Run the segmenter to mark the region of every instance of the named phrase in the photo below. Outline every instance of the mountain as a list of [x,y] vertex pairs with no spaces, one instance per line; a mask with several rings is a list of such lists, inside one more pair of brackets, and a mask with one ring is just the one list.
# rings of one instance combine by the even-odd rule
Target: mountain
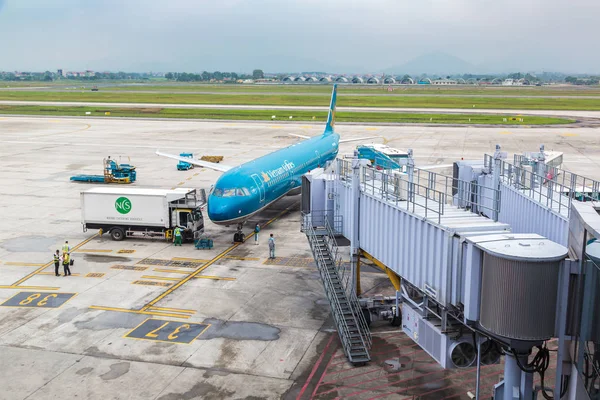
[[424,73],[430,75],[439,75],[441,76],[453,74],[476,73],[479,68],[468,62],[457,57],[444,53],[436,52],[423,55],[416,58],[401,65],[389,67],[381,72],[392,74],[419,74]]

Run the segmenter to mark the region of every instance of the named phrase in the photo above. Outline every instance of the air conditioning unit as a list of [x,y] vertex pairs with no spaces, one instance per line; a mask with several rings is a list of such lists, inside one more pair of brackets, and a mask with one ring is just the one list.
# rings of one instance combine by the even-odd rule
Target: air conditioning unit
[[[435,320],[431,321],[423,319],[420,311],[406,302],[402,304],[402,328],[405,333],[433,358],[445,369],[466,368],[476,365],[477,353],[477,349],[470,334],[454,339],[441,332],[441,323]],[[488,339],[482,337],[481,342],[482,356],[481,360],[483,365],[495,364],[499,362],[501,354],[498,347],[487,341]]]

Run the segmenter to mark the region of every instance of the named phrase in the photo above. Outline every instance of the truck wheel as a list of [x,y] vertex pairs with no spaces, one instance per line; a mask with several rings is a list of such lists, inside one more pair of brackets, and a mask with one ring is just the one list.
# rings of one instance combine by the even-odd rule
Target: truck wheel
[[111,238],[116,241],[120,241],[124,239],[125,235],[123,229],[119,228],[113,228],[110,233],[111,234]]

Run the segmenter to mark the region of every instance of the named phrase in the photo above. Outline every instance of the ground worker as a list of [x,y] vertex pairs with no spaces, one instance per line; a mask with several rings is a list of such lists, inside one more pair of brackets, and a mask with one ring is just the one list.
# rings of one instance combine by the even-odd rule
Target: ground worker
[[68,244],[68,241],[65,241],[65,243],[62,248],[64,254],[65,253],[70,253],[70,248]]
[[178,227],[176,227],[174,231],[174,245],[177,246],[177,245],[181,246],[182,242],[182,240],[181,229]]
[[69,253],[65,253],[67,252],[63,253],[63,262],[64,276],[71,275],[71,272],[69,267],[70,265],[70,257]]
[[274,239],[273,234],[270,234],[270,237],[268,241],[269,248],[270,254],[269,259],[275,259],[275,243]]
[[260,231],[260,227],[258,223],[255,225],[254,232],[255,245],[257,245],[259,244],[258,239],[258,235]]
[[55,275],[57,276],[61,275],[59,273],[60,261],[61,257],[60,256],[59,250],[56,250],[56,253],[54,254],[53,255],[54,264],[55,268]]

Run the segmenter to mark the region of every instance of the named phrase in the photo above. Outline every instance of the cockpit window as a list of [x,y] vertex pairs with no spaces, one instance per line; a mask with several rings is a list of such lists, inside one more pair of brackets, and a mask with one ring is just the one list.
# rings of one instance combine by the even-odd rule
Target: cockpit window
[[233,197],[235,196],[239,197],[248,196],[250,195],[250,191],[246,188],[236,188],[232,189],[215,189],[213,193],[214,196],[219,197]]

